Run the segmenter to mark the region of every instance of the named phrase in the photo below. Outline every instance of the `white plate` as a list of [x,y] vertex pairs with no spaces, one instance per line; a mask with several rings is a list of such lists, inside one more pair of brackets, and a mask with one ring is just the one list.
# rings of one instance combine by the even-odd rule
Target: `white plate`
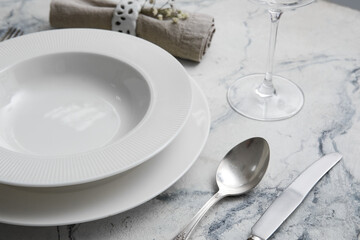
[[83,183],[102,179],[130,169],[149,159],[167,146],[175,137],[185,124],[191,108],[191,85],[185,70],[175,58],[160,48],[142,39],[110,31],[90,29],[67,29],[41,32],[27,35],[4,42],[0,44],[0,182],[13,185],[43,187],[63,186]]
[[194,102],[190,117],[183,130],[169,146],[150,160],[130,170],[113,177],[99,181],[82,185],[54,188],[29,188],[4,185],[0,185],[0,221],[4,223],[34,226],[46,226],[72,224],[108,217],[135,207],[149,200],[164,191],[174,183],[184,174],[188,171],[199,155],[207,139],[210,125],[210,116],[206,100],[199,88],[194,86],[193,90]]

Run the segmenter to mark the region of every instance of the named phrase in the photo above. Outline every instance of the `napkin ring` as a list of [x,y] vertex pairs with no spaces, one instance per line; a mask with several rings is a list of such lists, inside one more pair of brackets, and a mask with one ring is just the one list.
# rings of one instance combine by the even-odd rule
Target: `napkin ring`
[[112,30],[136,36],[136,23],[141,7],[138,1],[134,0],[120,0],[115,9],[114,12],[112,20]]

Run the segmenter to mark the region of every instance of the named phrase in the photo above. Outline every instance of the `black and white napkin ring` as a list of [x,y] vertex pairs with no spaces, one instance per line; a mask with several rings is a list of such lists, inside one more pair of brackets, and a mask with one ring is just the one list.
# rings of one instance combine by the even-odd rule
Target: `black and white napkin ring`
[[112,30],[136,36],[136,23],[141,7],[138,1],[134,0],[120,0],[115,9],[114,12],[112,20]]

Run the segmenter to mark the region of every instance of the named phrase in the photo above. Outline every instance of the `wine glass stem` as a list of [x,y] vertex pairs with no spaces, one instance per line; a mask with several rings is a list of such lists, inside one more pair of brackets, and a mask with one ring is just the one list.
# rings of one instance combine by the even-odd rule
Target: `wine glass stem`
[[269,45],[266,70],[265,76],[263,82],[257,89],[257,93],[262,97],[270,97],[277,93],[273,85],[272,80],[274,57],[276,45],[277,34],[279,22],[282,12],[281,10],[274,10],[270,9],[267,11],[269,11],[271,19],[271,27]]

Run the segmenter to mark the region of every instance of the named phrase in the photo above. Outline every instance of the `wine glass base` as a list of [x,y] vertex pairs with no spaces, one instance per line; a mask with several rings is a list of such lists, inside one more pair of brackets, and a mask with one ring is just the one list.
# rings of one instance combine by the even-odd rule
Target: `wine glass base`
[[230,87],[227,94],[227,98],[230,105],[235,111],[246,117],[257,120],[266,121],[275,121],[290,118],[300,111],[304,103],[304,96],[302,91],[296,84],[285,78],[278,76],[273,76],[272,80],[276,90],[275,94],[269,97],[260,96],[255,90],[260,86],[264,79],[265,74],[253,74],[241,78],[236,81]]

